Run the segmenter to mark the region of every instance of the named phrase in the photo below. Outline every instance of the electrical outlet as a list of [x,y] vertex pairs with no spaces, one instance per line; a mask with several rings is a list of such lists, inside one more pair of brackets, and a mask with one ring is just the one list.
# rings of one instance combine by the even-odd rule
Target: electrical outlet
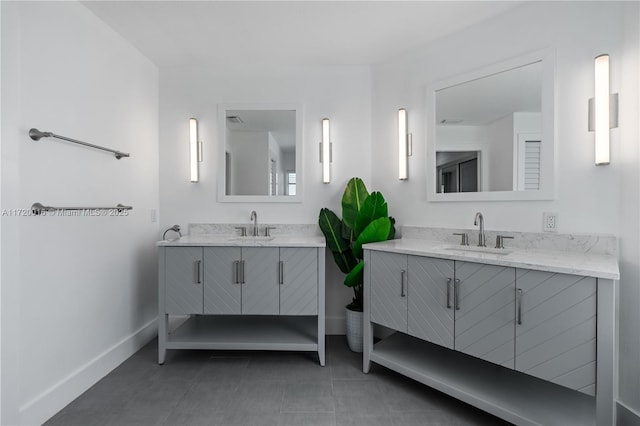
[[150,219],[151,223],[155,223],[157,220],[157,213],[156,209],[151,209],[150,212]]
[[543,212],[543,231],[548,232],[557,232],[558,224],[558,217],[557,213],[545,212]]

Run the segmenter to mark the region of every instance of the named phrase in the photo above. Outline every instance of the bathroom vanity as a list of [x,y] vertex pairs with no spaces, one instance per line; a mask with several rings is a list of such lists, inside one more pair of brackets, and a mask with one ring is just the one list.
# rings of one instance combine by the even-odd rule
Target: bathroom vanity
[[[320,365],[325,365],[325,329],[324,300],[325,242],[322,236],[290,236],[254,237],[213,234],[195,234],[172,241],[158,242],[159,266],[159,363],[164,364],[167,349],[254,350],[311,351],[318,353]],[[174,330],[170,330],[171,317],[187,319]]]
[[[619,272],[615,256],[609,254],[533,249],[499,249],[462,246],[456,243],[416,238],[405,238],[364,245],[365,252],[364,373],[369,372],[370,361],[387,367],[515,424],[613,425],[615,349],[615,296]],[[381,325],[396,332],[374,344],[373,325]]]

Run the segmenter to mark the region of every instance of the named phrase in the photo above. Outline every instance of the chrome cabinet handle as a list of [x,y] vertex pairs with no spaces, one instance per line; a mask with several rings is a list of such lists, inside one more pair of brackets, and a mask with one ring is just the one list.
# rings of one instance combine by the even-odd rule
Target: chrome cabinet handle
[[519,288],[520,289],[517,289],[518,300],[517,317],[517,321],[518,325],[522,325],[522,308],[523,290]]
[[201,265],[202,261],[201,260],[197,260],[195,263],[195,283],[197,284],[201,284],[202,282],[202,270]]
[[246,261],[242,260],[240,262],[240,269],[241,275],[240,284],[245,284],[245,262]]
[[239,284],[239,261],[235,261],[233,262],[234,268],[234,272],[233,283],[238,284]]
[[401,297],[406,297],[405,287],[404,283],[405,279],[405,275],[406,271],[405,270],[401,270]]
[[452,280],[451,278],[447,278],[446,287],[446,303],[447,309],[450,309],[452,307],[450,301],[450,285]]
[[282,285],[284,284],[284,261],[279,261],[279,284]]
[[459,287],[460,283],[460,279],[455,279],[454,284],[454,305],[456,310],[460,310],[459,297],[459,291],[460,293]]

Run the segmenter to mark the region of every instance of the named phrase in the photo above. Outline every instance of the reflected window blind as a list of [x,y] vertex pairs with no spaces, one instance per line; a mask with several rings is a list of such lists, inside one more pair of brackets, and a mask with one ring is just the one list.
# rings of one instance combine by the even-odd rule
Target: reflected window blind
[[536,190],[540,189],[540,185],[541,145],[541,141],[525,141],[524,166],[524,190]]

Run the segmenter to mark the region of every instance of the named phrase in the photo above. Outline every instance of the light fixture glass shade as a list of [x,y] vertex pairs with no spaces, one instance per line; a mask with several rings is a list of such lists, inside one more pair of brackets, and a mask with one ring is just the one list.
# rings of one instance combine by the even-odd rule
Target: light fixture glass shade
[[330,173],[331,155],[330,120],[326,118],[322,120],[322,143],[321,141],[322,153],[321,157],[322,163],[322,173],[323,183],[330,183],[331,179]]
[[610,120],[609,115],[610,107],[609,103],[610,99],[609,95],[610,91],[609,84],[609,55],[600,55],[595,58],[595,84],[594,107],[595,154],[595,165],[605,165],[610,163]]
[[190,118],[189,123],[189,128],[190,132],[189,139],[190,161],[190,182],[199,182],[199,150],[198,123],[195,118]]
[[400,180],[404,180],[408,179],[408,163],[407,140],[407,113],[406,109],[402,108],[398,110],[398,154],[399,158],[398,169],[398,175]]

